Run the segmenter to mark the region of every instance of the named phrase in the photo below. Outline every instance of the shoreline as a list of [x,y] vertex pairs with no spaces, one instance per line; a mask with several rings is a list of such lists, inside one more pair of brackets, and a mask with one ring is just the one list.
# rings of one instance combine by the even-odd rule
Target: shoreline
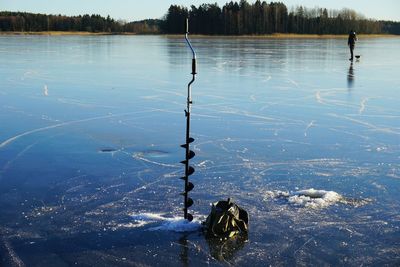
[[123,33],[103,32],[91,32],[71,31],[48,31],[30,32],[10,31],[9,32],[5,31],[0,31],[0,36],[3,35],[33,35],[54,36],[61,36],[65,35],[78,36],[84,36],[113,35],[137,35],[136,33],[122,32]]
[[[202,35],[194,34],[190,35],[190,38],[207,38],[230,39],[347,39],[349,35],[342,35],[344,34],[339,35],[329,34],[320,35],[316,34],[289,34],[273,33],[275,34],[263,35]],[[357,34],[357,38],[400,38],[400,35],[384,34]],[[172,34],[168,35],[159,35],[164,36],[170,38],[181,38],[182,35]]]
[[[283,34],[279,33],[273,33],[275,34],[261,35],[209,35],[193,34],[189,36],[192,38],[212,38],[235,39],[339,39],[348,38],[348,35],[323,34],[324,35],[312,34],[291,34],[287,33]],[[83,32],[61,31],[30,32],[0,32],[0,36],[5,35],[29,35],[52,36],[102,36],[106,35],[115,36],[119,35],[122,36],[129,36],[133,35],[137,36],[160,36],[170,38],[181,38],[183,34],[142,34],[126,32],[117,33],[103,32]],[[357,36],[360,38],[399,38],[400,35],[386,34],[358,34]]]

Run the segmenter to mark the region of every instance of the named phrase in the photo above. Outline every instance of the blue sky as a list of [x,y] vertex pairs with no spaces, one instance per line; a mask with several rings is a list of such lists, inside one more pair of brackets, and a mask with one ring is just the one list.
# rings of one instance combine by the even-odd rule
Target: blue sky
[[[165,13],[171,4],[177,4],[189,7],[191,5],[198,5],[204,3],[217,3],[221,6],[225,4],[227,0],[190,0],[149,0],[145,1],[141,0],[0,0],[0,10],[15,11],[22,11],[38,13],[74,15],[85,14],[99,14],[104,16],[109,15],[116,19],[121,19],[129,21],[150,18],[161,18]],[[308,7],[325,7],[329,9],[341,9],[345,7],[353,9],[369,18],[392,20],[400,21],[400,0],[381,0],[377,1],[363,0],[322,0],[318,1],[314,0],[280,0],[290,8],[300,5]],[[252,4],[256,0],[247,0]]]

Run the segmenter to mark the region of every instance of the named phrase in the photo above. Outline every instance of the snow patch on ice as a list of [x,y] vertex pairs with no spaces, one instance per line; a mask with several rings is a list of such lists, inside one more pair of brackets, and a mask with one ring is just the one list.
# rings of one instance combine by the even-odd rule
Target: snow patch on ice
[[43,95],[46,96],[48,96],[49,95],[48,90],[48,86],[46,85],[44,85],[43,91]]
[[154,231],[159,231],[157,230],[163,231],[184,232],[194,232],[200,230],[202,226],[200,221],[196,220],[194,220],[190,222],[180,217],[178,218],[174,217],[176,218],[166,218],[162,225],[155,227],[149,229],[149,230]]
[[194,232],[200,230],[202,226],[201,224],[201,220],[197,219],[197,218],[190,222],[186,220],[181,217],[166,217],[162,214],[154,213],[134,213],[130,215],[133,220],[138,227],[144,226],[151,223],[161,223],[161,225],[149,228],[148,230],[153,231],[162,231],[185,232]]
[[292,192],[276,190],[272,191],[266,191],[264,194],[264,200],[271,199],[283,198],[287,200],[287,202],[294,205],[303,207],[316,209],[325,208],[336,203],[341,202],[344,200],[343,196],[334,191],[318,190],[312,188],[308,189]]
[[157,221],[162,220],[164,219],[163,214],[151,213],[142,213],[138,214],[134,213],[130,215],[134,221],[138,221],[153,222]]
[[117,227],[120,228],[137,228],[142,227],[148,223],[142,221],[141,222],[129,223],[123,223],[117,224]]
[[268,199],[283,198],[281,197],[286,198],[290,196],[290,193],[287,191],[273,190],[275,191],[266,191],[264,194],[264,200]]
[[333,191],[317,190],[312,188],[308,189],[295,192],[288,198],[288,202],[293,204],[310,208],[324,208],[336,203],[340,201],[343,197],[339,194]]

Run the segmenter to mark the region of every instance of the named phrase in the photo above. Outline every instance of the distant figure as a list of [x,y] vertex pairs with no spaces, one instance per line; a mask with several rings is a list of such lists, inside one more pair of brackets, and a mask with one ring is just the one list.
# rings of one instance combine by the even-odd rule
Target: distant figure
[[357,40],[356,34],[352,29],[349,34],[348,41],[348,45],[350,49],[351,56],[352,57],[348,60],[353,61],[354,55],[353,57],[354,46],[355,48],[355,43]]

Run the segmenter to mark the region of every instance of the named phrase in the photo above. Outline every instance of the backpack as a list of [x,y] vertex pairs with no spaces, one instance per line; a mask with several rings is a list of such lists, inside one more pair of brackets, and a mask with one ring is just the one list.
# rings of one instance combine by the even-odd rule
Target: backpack
[[249,223],[248,213],[243,209],[228,199],[227,201],[219,201],[212,204],[211,211],[206,220],[203,224],[207,235],[215,237],[231,237],[237,234],[243,233],[247,233],[248,229],[248,221]]

